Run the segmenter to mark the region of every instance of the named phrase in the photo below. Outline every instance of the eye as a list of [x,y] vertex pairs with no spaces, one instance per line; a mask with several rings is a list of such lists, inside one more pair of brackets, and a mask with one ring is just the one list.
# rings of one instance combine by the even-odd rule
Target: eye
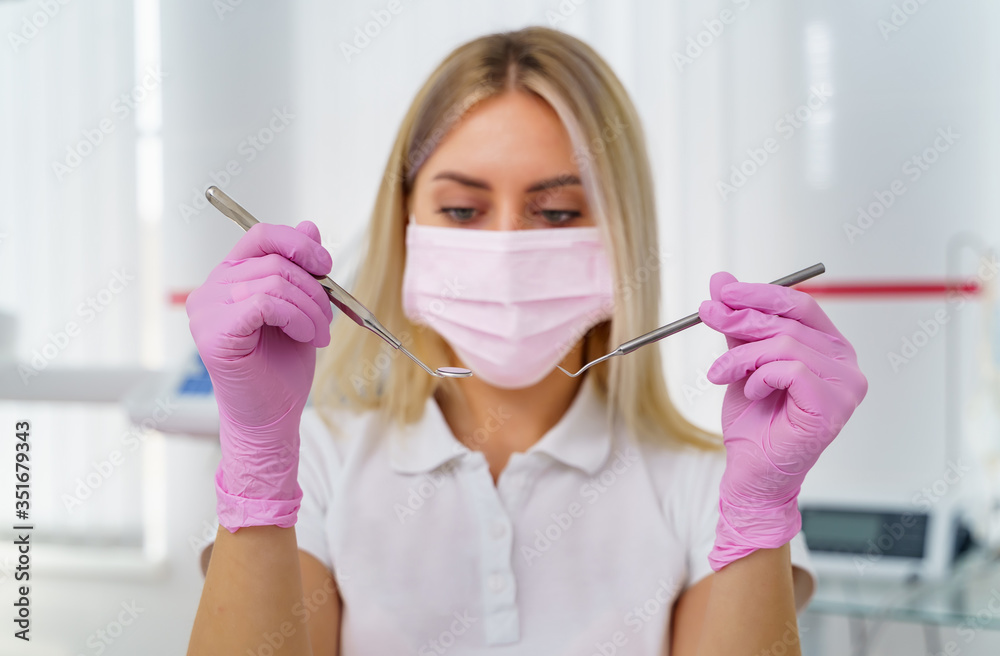
[[541,210],[540,213],[547,222],[553,225],[560,225],[571,222],[573,220],[581,216],[581,212],[572,210]]
[[463,207],[444,207],[439,210],[439,213],[445,214],[457,222],[467,222],[474,218],[476,212],[475,208]]

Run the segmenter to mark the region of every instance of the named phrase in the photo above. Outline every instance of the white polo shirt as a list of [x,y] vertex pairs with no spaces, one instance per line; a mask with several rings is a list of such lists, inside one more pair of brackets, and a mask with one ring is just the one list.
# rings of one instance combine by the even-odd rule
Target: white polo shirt
[[[725,464],[724,454],[682,445],[640,445],[620,427],[608,431],[605,407],[586,377],[565,416],[525,453],[513,453],[495,486],[483,453],[468,448],[455,438],[432,397],[421,420],[403,431],[386,429],[373,413],[342,413],[343,437],[333,438],[311,405],[303,414],[299,481],[304,493],[296,527],[298,547],[315,556],[334,573],[343,602],[341,655],[348,656],[460,654],[523,655],[649,655],[667,653],[671,605],[682,591],[712,572],[707,559],[715,538],[719,481]],[[815,577],[801,533],[791,541],[791,562]],[[498,408],[476,438],[485,437],[516,408]],[[800,611],[809,600],[796,599]]]

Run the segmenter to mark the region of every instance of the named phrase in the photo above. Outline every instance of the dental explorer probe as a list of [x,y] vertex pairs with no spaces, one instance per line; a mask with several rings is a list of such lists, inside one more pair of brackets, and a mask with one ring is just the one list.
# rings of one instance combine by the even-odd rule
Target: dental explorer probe
[[[350,294],[327,276],[315,276],[326,291],[332,303],[357,324],[375,333],[394,348],[401,351],[429,374],[436,377],[462,378],[473,375],[471,370],[457,367],[442,367],[432,370],[406,349],[399,340],[390,333],[376,318],[373,313],[366,308]],[[210,186],[206,191],[206,197],[212,205],[246,231],[259,222],[258,220],[216,186]]]
[[[592,366],[614,356],[627,354],[641,347],[659,340],[701,323],[700,315],[695,313],[656,329],[626,342],[610,353],[587,364],[575,373],[571,373],[557,365],[559,369],[571,377],[576,377]],[[825,272],[825,267],[821,262],[772,282],[771,284],[789,287],[819,275]]]

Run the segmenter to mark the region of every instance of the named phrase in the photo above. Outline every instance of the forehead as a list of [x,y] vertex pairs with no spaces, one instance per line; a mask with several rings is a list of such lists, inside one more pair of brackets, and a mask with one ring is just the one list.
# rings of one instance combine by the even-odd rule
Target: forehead
[[568,132],[554,109],[539,96],[519,91],[512,91],[483,101],[472,108],[443,139],[422,168],[422,173],[451,169],[458,169],[471,175],[514,180],[531,180],[563,174],[578,174],[578,169],[573,160],[573,147]]

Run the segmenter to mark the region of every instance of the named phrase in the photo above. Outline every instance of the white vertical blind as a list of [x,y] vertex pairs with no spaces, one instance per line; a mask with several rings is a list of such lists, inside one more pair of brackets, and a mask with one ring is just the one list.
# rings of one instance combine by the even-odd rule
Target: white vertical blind
[[[19,315],[18,356],[27,361],[71,321],[80,325],[80,334],[51,360],[52,366],[95,364],[135,365],[139,360],[139,258],[136,251],[135,152],[134,113],[122,99],[135,89],[133,66],[133,31],[131,5],[111,0],[100,0],[85,5],[67,4],[19,50],[0,49],[0,76],[5,92],[0,100],[0,195],[3,199],[2,229],[7,235],[0,260],[0,306]],[[0,27],[4,34],[18,31],[23,19],[39,9],[34,3],[7,3],[0,5]],[[107,288],[117,272],[132,281],[97,310],[81,306]]]
[[[48,10],[39,3],[13,2],[0,4],[0,32],[6,36],[0,56],[0,172],[0,281],[0,309],[18,317],[15,357],[32,368],[23,378],[30,393],[32,371],[81,366],[128,367],[156,364],[159,356],[153,298],[162,299],[162,289],[150,287],[156,263],[148,246],[159,209],[145,204],[146,226],[139,222],[136,198],[137,177],[144,174],[144,197],[156,199],[158,107],[159,80],[152,69],[157,59],[156,2],[137,1],[146,13],[133,11],[132,2],[95,0],[85,3],[52,3]],[[133,430],[119,407],[22,401],[0,403],[0,443],[4,453],[13,453],[13,422],[28,419],[32,425],[32,519],[39,540],[133,543],[141,538],[142,468],[142,434]],[[145,28],[142,68],[136,55],[136,20]],[[137,162],[137,121],[141,117],[145,142]],[[14,481],[6,466],[0,478],[4,490]]]

